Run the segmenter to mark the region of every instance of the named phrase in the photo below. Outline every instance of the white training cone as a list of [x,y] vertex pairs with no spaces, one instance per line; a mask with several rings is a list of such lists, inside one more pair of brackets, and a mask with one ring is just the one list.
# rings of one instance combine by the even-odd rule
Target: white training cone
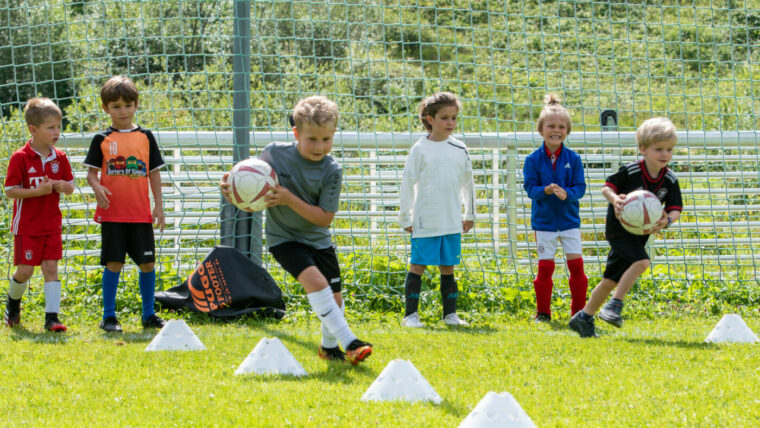
[[725,314],[705,340],[705,342],[714,343],[721,343],[725,342],[736,343],[754,343],[758,342],[758,338],[754,333],[747,325],[740,315],[736,314]]
[[304,376],[308,374],[279,339],[275,337],[270,339],[263,337],[234,373],[237,375],[244,374],[253,372],[257,374],[278,374],[300,376]]
[[157,334],[145,349],[145,351],[199,350],[205,350],[206,348],[203,344],[188,326],[184,320],[169,320],[161,330]]
[[535,428],[536,426],[527,414],[509,392],[496,393],[490,390],[485,396],[459,426],[459,428]]
[[362,401],[390,401],[394,400],[417,401],[430,401],[436,404],[440,404],[443,399],[439,396],[411,362],[405,360],[397,359],[390,362],[371,385],[362,397]]

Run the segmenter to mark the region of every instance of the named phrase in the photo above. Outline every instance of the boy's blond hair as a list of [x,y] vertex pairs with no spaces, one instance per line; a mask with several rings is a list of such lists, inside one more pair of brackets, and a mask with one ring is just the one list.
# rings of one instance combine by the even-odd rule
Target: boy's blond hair
[[117,101],[121,99],[125,102],[138,102],[139,96],[139,92],[133,81],[126,76],[119,75],[109,78],[102,87],[100,93],[101,101],[104,106],[111,102]]
[[301,130],[304,124],[308,124],[312,126],[321,127],[330,125],[336,128],[339,116],[337,104],[326,97],[322,96],[310,96],[299,101],[293,110],[292,115],[293,123],[297,130]]
[[58,106],[49,98],[39,97],[35,97],[28,100],[23,110],[26,123],[30,125],[38,126],[44,122],[47,118],[52,117],[62,120],[62,113]]
[[653,117],[643,122],[636,131],[636,139],[638,147],[642,149],[646,149],[651,145],[663,141],[676,141],[677,139],[676,128],[672,121],[664,117]]
[[537,130],[540,134],[543,123],[547,116],[554,114],[562,115],[566,119],[567,131],[568,136],[571,133],[572,123],[570,115],[568,111],[561,103],[561,98],[556,94],[550,93],[544,96],[545,105],[540,112],[537,122]]
[[455,94],[450,92],[438,92],[422,100],[419,107],[419,119],[427,131],[432,131],[432,127],[425,117],[429,116],[434,117],[438,111],[444,107],[451,106],[455,106],[459,112],[461,109],[461,102]]

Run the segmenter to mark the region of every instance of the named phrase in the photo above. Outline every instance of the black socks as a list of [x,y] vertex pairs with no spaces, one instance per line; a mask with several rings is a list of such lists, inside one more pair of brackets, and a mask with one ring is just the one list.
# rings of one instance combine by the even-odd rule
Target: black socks
[[443,317],[456,312],[458,292],[457,282],[456,281],[453,274],[449,275],[441,275],[441,281],[440,288],[443,304]]
[[418,311],[420,293],[422,280],[420,275],[415,274],[411,272],[408,272],[406,277],[405,286],[405,316],[408,316]]

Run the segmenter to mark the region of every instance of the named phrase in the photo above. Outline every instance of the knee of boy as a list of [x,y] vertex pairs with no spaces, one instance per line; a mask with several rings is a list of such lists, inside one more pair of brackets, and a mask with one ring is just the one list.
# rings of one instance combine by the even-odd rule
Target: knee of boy
[[649,259],[646,259],[635,262],[635,264],[639,270],[643,273],[644,271],[650,267],[651,263]]

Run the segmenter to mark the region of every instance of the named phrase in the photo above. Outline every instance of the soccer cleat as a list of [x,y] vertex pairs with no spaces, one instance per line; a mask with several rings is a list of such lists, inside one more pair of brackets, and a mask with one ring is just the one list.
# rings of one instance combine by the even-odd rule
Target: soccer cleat
[[467,326],[470,324],[465,321],[459,318],[456,313],[450,313],[443,318],[443,322],[447,325],[452,326]]
[[59,321],[57,314],[51,314],[50,316],[46,315],[46,320],[44,326],[44,330],[52,332],[63,332],[67,331],[67,327]]
[[549,314],[541,313],[537,313],[535,317],[534,318],[534,322],[539,323],[547,323],[551,321],[551,315]]
[[418,312],[415,312],[405,317],[402,320],[401,325],[405,327],[416,328],[420,328],[425,326],[420,320]]
[[621,316],[622,309],[623,303],[611,300],[600,310],[599,315],[598,313],[599,318],[612,325],[619,328],[622,326],[623,320]]
[[142,325],[144,329],[151,328],[161,329],[165,326],[166,322],[155,314],[153,314],[147,319],[142,321]]
[[586,320],[582,319],[580,315],[583,311],[580,311],[573,315],[569,323],[569,327],[575,331],[579,333],[580,337],[597,337],[596,330],[595,332],[594,317],[592,316]]
[[109,317],[104,319],[99,323],[99,327],[106,332],[122,333],[122,329],[118,320],[114,317]]
[[363,361],[367,358],[372,354],[372,344],[356,339],[349,344],[346,348],[345,359],[353,365],[357,365],[359,362]]
[[318,352],[319,357],[324,360],[334,361],[338,361],[342,362],[346,360],[346,355],[338,346],[331,348],[326,348],[320,345]]
[[10,304],[6,304],[6,307],[4,312],[3,319],[7,326],[12,328],[20,324],[20,309],[17,308],[15,309],[10,306]]

